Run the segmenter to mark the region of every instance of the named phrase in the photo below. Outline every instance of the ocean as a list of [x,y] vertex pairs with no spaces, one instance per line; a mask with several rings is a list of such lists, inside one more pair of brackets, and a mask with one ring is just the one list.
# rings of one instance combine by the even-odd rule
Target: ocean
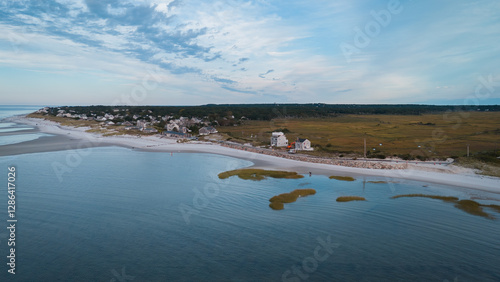
[[[260,181],[245,180],[234,177],[222,180],[217,177],[219,172],[252,165],[250,161],[210,154],[146,152],[117,147],[101,147],[87,149],[27,154],[0,157],[0,183],[7,187],[9,166],[16,166],[16,275],[8,274],[9,236],[7,210],[8,193],[6,187],[0,201],[4,227],[0,228],[0,256],[3,260],[0,281],[500,281],[500,213],[484,208],[494,219],[473,215],[456,208],[453,203],[427,198],[410,198],[390,199],[393,195],[419,193],[457,197],[461,199],[482,198],[490,200],[476,200],[485,204],[499,204],[499,195],[480,191],[413,181],[375,177],[359,177],[353,182],[335,180],[321,175],[306,176],[301,179],[267,179]],[[318,193],[285,205],[284,210],[273,210],[268,207],[270,197],[300,188],[314,188]],[[339,203],[337,197],[347,195],[363,196],[367,201]],[[19,135],[24,131],[12,131]]]

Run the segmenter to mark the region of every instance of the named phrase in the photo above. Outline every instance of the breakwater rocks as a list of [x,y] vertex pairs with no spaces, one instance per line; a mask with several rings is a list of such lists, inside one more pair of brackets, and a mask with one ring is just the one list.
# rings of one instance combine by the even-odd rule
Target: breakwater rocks
[[222,146],[240,150],[268,155],[294,160],[315,163],[335,165],[350,167],[360,168],[375,169],[408,169],[408,163],[398,163],[377,161],[353,160],[338,159],[324,158],[312,156],[297,154],[290,154],[287,152],[278,151],[269,149],[246,146],[234,144],[221,143]]

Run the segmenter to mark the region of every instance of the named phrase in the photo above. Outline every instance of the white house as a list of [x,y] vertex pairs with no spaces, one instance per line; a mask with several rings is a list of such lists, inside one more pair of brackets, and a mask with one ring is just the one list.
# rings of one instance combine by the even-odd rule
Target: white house
[[211,126],[206,126],[208,127],[203,127],[199,129],[199,135],[207,135],[211,134],[218,133],[218,132],[215,128]]
[[306,151],[313,151],[313,148],[311,148],[311,143],[308,139],[298,138],[297,139],[295,143],[295,150],[297,151],[301,150]]
[[288,141],[286,137],[283,132],[273,132],[271,138],[271,146],[281,147],[285,147],[288,146]]

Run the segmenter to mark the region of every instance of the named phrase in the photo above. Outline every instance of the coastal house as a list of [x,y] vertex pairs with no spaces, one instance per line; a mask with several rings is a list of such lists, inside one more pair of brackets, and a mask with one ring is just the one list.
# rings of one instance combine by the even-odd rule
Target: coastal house
[[148,124],[146,121],[142,120],[138,120],[136,123],[137,126],[143,129],[145,129]]
[[142,129],[142,132],[147,133],[157,133],[158,131],[157,129],[153,128],[146,128]]
[[288,146],[288,140],[283,132],[273,132],[271,138],[271,146],[280,147],[284,147]]
[[167,131],[163,133],[166,137],[177,138],[191,138],[191,134],[179,132],[171,131]]
[[303,151],[313,151],[313,148],[311,147],[311,143],[308,139],[298,138],[297,139],[295,142],[295,150],[298,151],[302,150]]
[[124,126],[132,126],[134,125],[130,122],[128,121],[126,121],[121,124]]
[[208,127],[203,127],[199,129],[199,134],[202,135],[207,135],[211,134],[218,133],[218,132],[215,128],[211,126],[206,126]]
[[125,130],[136,130],[138,131],[142,128],[135,126],[127,126],[126,128],[125,126]]
[[180,128],[178,124],[174,123],[171,121],[169,124],[165,125],[165,129],[168,131],[175,131],[179,132]]

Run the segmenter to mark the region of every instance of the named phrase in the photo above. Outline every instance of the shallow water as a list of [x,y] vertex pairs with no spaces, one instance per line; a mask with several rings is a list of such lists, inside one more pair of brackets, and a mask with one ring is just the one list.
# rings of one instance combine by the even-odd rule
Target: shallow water
[[[334,180],[318,175],[297,179],[268,179],[261,181],[242,180],[236,177],[220,180],[216,174],[227,170],[248,166],[250,162],[229,157],[206,154],[176,154],[136,151],[115,147],[42,153],[0,157],[0,183],[6,183],[7,167],[14,164],[17,168],[18,272],[15,278],[20,281],[53,281],[57,280],[92,281],[118,281],[122,272],[139,281],[277,281],[303,277],[310,281],[406,281],[410,280],[431,281],[500,281],[500,238],[500,219],[493,220],[468,214],[443,201],[424,198],[389,199],[393,195],[417,193],[452,196],[464,199],[474,196],[499,199],[497,194],[411,181],[400,180],[396,183],[366,183],[383,179],[372,177],[359,178],[352,182]],[[276,211],[268,208],[270,197],[299,188],[314,188],[318,193],[285,205],[284,210]],[[346,195],[364,196],[368,201],[337,203],[335,198]],[[0,251],[3,258],[7,257],[6,228],[0,228]],[[314,258],[320,241],[330,240],[331,253],[318,249],[323,261]],[[0,202],[0,210],[6,210],[7,194]],[[8,277],[5,269],[0,275],[1,282]],[[500,214],[488,211],[499,219]]]

